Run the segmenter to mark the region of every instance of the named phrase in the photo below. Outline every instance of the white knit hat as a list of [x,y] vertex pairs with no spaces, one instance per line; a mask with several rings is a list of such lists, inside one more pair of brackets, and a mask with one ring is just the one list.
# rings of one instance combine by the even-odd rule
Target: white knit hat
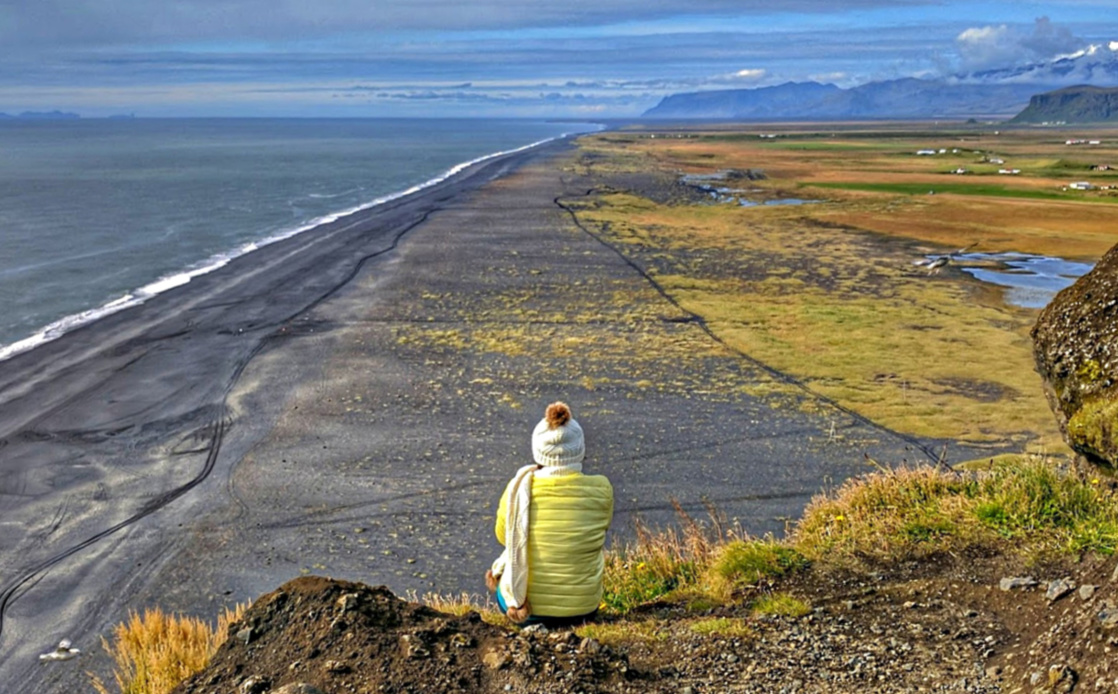
[[545,418],[538,423],[532,435],[533,456],[536,463],[547,467],[570,465],[582,462],[585,452],[583,432],[579,424],[573,417],[568,406],[560,401],[548,406]]

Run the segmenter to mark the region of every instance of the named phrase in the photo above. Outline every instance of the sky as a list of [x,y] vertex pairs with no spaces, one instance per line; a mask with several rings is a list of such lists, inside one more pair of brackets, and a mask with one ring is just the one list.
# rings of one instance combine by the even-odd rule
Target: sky
[[145,0],[0,0],[0,113],[61,109],[92,117],[132,113],[138,116],[469,117],[629,118],[640,114],[668,94],[713,89],[747,88],[810,80],[850,87],[870,81],[912,76],[930,78],[989,68],[1012,67],[1118,41],[1118,0],[764,0]]

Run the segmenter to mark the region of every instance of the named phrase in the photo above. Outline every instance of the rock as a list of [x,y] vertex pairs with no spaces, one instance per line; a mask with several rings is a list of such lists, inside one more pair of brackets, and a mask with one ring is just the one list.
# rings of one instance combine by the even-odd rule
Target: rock
[[1022,589],[1034,587],[1038,585],[1038,581],[1034,578],[1030,577],[1005,577],[1000,580],[999,585],[1000,590],[1008,592],[1017,589]]
[[482,656],[482,660],[486,667],[492,670],[500,670],[509,664],[509,657],[504,651],[498,650],[492,650],[487,652]]
[[528,626],[522,629],[521,633],[526,634],[530,634],[545,635],[549,633],[547,627],[542,624],[537,623]]
[[1086,601],[1090,600],[1094,595],[1098,587],[1088,584],[1080,586],[1078,594],[1081,600]]
[[355,593],[348,593],[341,596],[335,603],[341,612],[346,612],[356,608],[358,603],[358,595]]
[[271,692],[270,694],[324,694],[321,690],[307,683],[300,682],[285,685]]
[[1118,582],[1118,564],[1116,564],[1114,569],[1111,575],[1111,582]]
[[1078,680],[1078,675],[1072,668],[1065,664],[1051,665],[1047,674],[1050,691],[1060,694],[1066,694],[1073,691]]
[[1066,577],[1049,582],[1046,593],[1046,597],[1049,602],[1054,602],[1064,597],[1072,592],[1076,586],[1073,580]]
[[416,636],[412,634],[405,634],[400,637],[400,644],[407,657],[413,659],[422,659],[430,656],[430,652],[422,641]]
[[270,681],[265,678],[257,676],[250,676],[242,682],[238,688],[239,694],[264,694],[270,687]]
[[1118,245],[1106,253],[1093,270],[1059,293],[1040,314],[1032,332],[1036,367],[1042,378],[1045,394],[1069,446],[1089,462],[1114,467],[1118,466],[1118,375]]
[[70,660],[79,656],[81,653],[80,649],[72,648],[72,642],[68,639],[62,639],[53,651],[39,655],[39,660],[45,662]]
[[601,650],[601,645],[597,640],[587,637],[580,642],[578,650],[583,653],[591,654],[591,655],[599,653]]
[[351,668],[343,662],[335,660],[327,660],[324,665],[327,671],[332,673],[341,674],[349,672]]
[[1106,630],[1110,630],[1118,628],[1118,609],[1113,604],[1108,602],[1104,606],[1097,614],[1100,626]]
[[254,640],[255,634],[254,630],[249,626],[238,631],[235,638],[247,646]]

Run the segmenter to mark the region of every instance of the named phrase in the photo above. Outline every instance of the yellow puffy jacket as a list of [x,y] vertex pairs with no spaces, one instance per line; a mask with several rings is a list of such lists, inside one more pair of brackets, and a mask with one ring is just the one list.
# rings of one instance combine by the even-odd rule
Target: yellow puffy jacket
[[[572,617],[589,614],[599,607],[602,591],[603,561],[602,550],[613,513],[613,489],[606,476],[577,474],[552,477],[533,477],[529,515],[527,596],[533,616]],[[498,507],[495,530],[498,541],[504,545],[508,494],[507,486]]]

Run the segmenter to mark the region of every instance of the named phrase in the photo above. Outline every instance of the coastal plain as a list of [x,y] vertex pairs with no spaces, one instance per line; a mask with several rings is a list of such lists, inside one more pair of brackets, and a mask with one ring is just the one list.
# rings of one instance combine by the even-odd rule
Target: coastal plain
[[[81,669],[105,670],[95,639],[130,610],[154,605],[210,618],[221,606],[251,599],[298,575],[319,574],[388,586],[397,592],[481,592],[481,575],[497,551],[491,519],[505,481],[530,457],[529,434],[549,401],[566,399],[587,432],[587,471],[609,475],[617,498],[614,538],[630,538],[637,518],[658,526],[675,520],[674,504],[697,516],[710,504],[751,533],[780,532],[813,495],[878,464],[974,459],[1005,452],[1060,451],[1059,437],[1033,372],[1027,332],[1036,311],[1008,306],[1001,294],[950,268],[932,276],[912,259],[979,241],[984,250],[1020,250],[1091,259],[1114,243],[1107,231],[1118,207],[1100,194],[1058,200],[1062,213],[1029,214],[1044,198],[952,191],[931,195],[872,188],[883,181],[954,182],[941,167],[908,151],[927,142],[958,142],[958,132],[823,135],[806,127],[769,140],[744,132],[610,132],[507,157],[381,211],[292,239],[178,292],[0,365],[5,462],[4,517],[3,573],[10,598],[0,640],[0,677],[38,691],[72,691],[85,685],[78,668],[39,668],[34,655],[67,636],[90,653]],[[764,172],[748,184],[758,198],[819,200],[814,204],[751,207],[717,204],[684,178],[728,169]],[[36,572],[34,568],[139,513],[136,521]],[[1028,139],[1012,144],[1036,155],[1037,176],[1060,165]],[[1050,183],[1023,177],[1020,189],[1049,193]],[[983,142],[970,150],[1010,150]]]
[[[713,198],[696,205],[676,205],[606,189],[582,213],[618,243],[647,258],[667,290],[729,344],[885,426],[912,434],[966,442],[973,451],[984,447],[1061,454],[1066,451],[1034,371],[1029,331],[1038,312],[1012,304],[1003,288],[975,280],[961,269],[991,261],[967,261],[956,248],[990,255],[1020,253],[1091,263],[1114,244],[1118,209],[1118,174],[1109,164],[1118,158],[1113,131],[1093,130],[1087,136],[1070,129],[997,130],[995,126],[863,125],[758,127],[733,131],[680,129],[676,132],[605,134],[583,140],[589,168],[604,172],[669,171],[703,182]],[[950,260],[944,269],[921,266],[935,256]],[[1073,190],[1072,183],[1088,183],[1088,190]],[[964,450],[948,456],[957,463]]]

